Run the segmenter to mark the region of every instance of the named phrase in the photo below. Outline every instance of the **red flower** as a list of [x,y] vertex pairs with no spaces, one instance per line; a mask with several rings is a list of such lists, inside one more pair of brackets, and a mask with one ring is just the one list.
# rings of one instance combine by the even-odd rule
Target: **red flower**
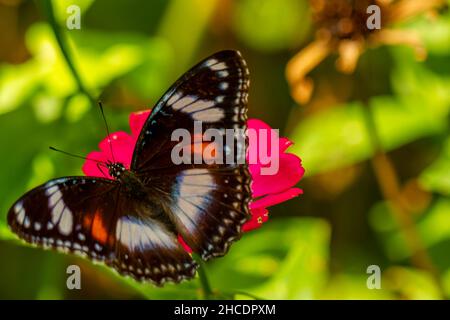
[[[247,159],[252,155],[256,155],[256,163],[249,162],[249,168],[252,178],[252,183],[251,187],[253,200],[250,206],[252,217],[243,227],[244,232],[257,228],[268,219],[268,212],[267,208],[295,197],[302,193],[302,189],[292,187],[297,184],[304,175],[304,168],[302,167],[300,158],[293,154],[285,152],[294,143],[286,138],[271,137],[271,134],[261,134],[265,131],[269,133],[272,129],[269,125],[262,121],[257,119],[249,119],[247,123],[248,129],[256,131],[256,139],[251,136],[249,138],[249,147]],[[269,165],[263,165],[258,152],[258,147],[265,144],[269,150],[271,145],[278,142],[279,148],[279,152],[269,157],[271,158],[278,157],[278,172],[273,175],[264,175],[260,170]],[[276,139],[279,141],[272,141]]]
[[[293,186],[302,178],[304,172],[300,158],[293,154],[285,152],[293,143],[286,138],[279,138],[266,133],[273,129],[261,120],[251,118],[247,123],[249,130],[253,130],[257,134],[249,137],[249,145],[247,159],[256,159],[249,164],[249,168],[252,178],[252,183],[251,187],[253,200],[250,205],[252,218],[243,227],[244,232],[260,227],[268,218],[268,207],[284,202],[301,194],[302,190]],[[100,151],[94,151],[88,154],[88,158],[104,162],[113,160],[108,142],[111,139],[115,160],[122,163],[129,170],[134,148],[141,130],[151,111],[131,113],[129,121],[132,135],[122,131],[113,133],[101,141],[99,145]],[[258,146],[266,145],[268,149],[277,142],[279,146],[279,152],[269,155],[270,161],[278,156],[278,170],[276,174],[266,175],[260,171],[269,166],[266,158],[263,162],[258,153]],[[105,169],[101,170],[94,161],[86,161],[82,168],[85,175],[112,178]],[[184,242],[180,236],[179,241],[188,252],[192,251]]]

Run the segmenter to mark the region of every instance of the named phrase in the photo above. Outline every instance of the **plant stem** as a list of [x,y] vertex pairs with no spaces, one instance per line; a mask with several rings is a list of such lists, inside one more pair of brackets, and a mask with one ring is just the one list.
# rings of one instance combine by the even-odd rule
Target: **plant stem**
[[53,31],[58,44],[60,49],[69,68],[76,82],[78,89],[78,91],[86,95],[93,104],[97,103],[84,84],[76,68],[71,55],[68,43],[60,27],[57,22],[55,17],[53,5],[51,0],[44,0],[44,10],[47,16],[48,21]]
[[196,255],[195,259],[199,265],[198,271],[200,284],[202,288],[203,294],[205,299],[209,299],[213,296],[213,292],[210,284],[208,278],[206,270],[206,266],[202,259]]
[[232,296],[238,295],[242,295],[246,296],[255,300],[266,300],[262,298],[247,292],[241,291],[237,290],[239,291],[233,291],[230,293],[234,295]]
[[367,103],[363,108],[364,117],[370,141],[375,153],[371,160],[371,164],[381,192],[384,198],[389,204],[391,208],[390,212],[398,223],[400,231],[404,236],[407,245],[411,252],[411,263],[415,266],[421,269],[426,270],[432,274],[441,292],[442,296],[445,296],[441,283],[439,274],[430,257],[423,243],[420,235],[417,229],[411,211],[402,203],[401,196],[401,185],[394,165],[389,157],[383,150],[371,109]]

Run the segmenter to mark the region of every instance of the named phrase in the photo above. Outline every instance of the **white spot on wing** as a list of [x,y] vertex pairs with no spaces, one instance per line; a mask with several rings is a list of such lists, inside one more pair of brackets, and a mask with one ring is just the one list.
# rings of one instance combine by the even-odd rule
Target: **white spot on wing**
[[205,65],[209,67],[210,66],[215,64],[219,61],[216,59],[210,59],[206,61]]
[[182,109],[183,108],[189,105],[195,101],[196,99],[196,97],[191,96],[187,96],[185,97],[180,99],[173,104],[172,103],[172,108],[176,110]]
[[29,218],[26,216],[25,217],[24,222],[23,224],[25,228],[29,228],[31,223]]
[[116,235],[119,233],[118,229],[120,229],[120,237],[118,238],[121,243],[128,248],[134,250],[147,250],[150,248],[174,248],[177,244],[170,235],[164,226],[158,222],[153,220],[149,221],[143,221],[137,218],[125,216],[121,218],[116,231]]
[[181,93],[179,92],[174,94],[173,94],[169,100],[168,100],[167,104],[170,105],[174,104],[175,102],[181,98]]
[[16,203],[14,207],[14,211],[16,214],[16,215],[20,213],[24,208],[23,209],[23,205],[22,201],[20,201]]
[[52,219],[53,224],[57,224],[60,219],[64,209],[64,202],[62,201],[58,201],[51,211]]
[[18,201],[14,207],[14,211],[16,215],[17,222],[21,225],[23,224],[25,217],[25,210],[23,206],[23,202],[21,201]]
[[210,69],[214,70],[214,71],[226,69],[227,67],[226,63],[224,62],[220,62],[222,63],[218,63],[214,65],[210,66]]
[[63,211],[59,223],[58,227],[61,234],[65,235],[69,235],[72,231],[73,225],[73,215],[71,211],[66,207]]
[[205,212],[199,209],[205,207],[209,200],[208,198],[215,185],[213,178],[208,172],[208,170],[202,169],[193,169],[191,170],[186,170],[181,176],[177,178],[177,183],[176,187],[180,196],[177,198],[176,203],[172,208],[173,212],[177,212],[176,216],[185,227],[192,233],[198,226],[197,222]]
[[218,77],[223,78],[227,77],[229,74],[229,72],[225,70],[221,70],[223,71],[218,71],[217,74]]
[[194,120],[198,121],[211,122],[215,122],[219,121],[223,119],[225,115],[223,109],[219,108],[213,108],[200,112],[194,113],[192,116]]
[[23,224],[25,216],[25,211],[23,210],[21,210],[17,216],[17,222],[21,225]]
[[48,189],[47,188],[45,192],[47,196],[51,196],[54,193],[59,190],[59,187],[56,185],[51,184],[51,185]]
[[215,104],[215,102],[213,101],[203,100],[199,100],[182,109],[183,112],[188,113],[197,112],[214,106]]
[[62,197],[62,194],[58,186],[54,186],[46,190],[46,194],[49,196],[48,203],[50,208],[54,207]]

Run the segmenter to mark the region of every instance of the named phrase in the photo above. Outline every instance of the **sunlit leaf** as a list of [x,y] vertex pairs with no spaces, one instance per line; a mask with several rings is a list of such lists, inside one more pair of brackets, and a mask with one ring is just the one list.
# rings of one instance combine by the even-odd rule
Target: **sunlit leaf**
[[315,297],[319,291],[324,286],[327,276],[328,254],[330,230],[328,225],[323,220],[302,218],[304,219],[283,219],[271,221],[262,228],[245,234],[241,240],[232,246],[231,250],[224,259],[219,259],[207,265],[212,284],[220,290],[231,292],[238,290],[245,291],[260,297],[270,299],[309,299]]
[[385,288],[394,292],[401,298],[406,299],[417,299],[421,300],[434,299],[441,299],[442,297],[439,289],[431,274],[424,271],[411,268],[399,267],[391,267],[384,272],[382,282]]
[[[450,221],[448,218],[448,214],[450,211],[450,199],[446,198],[441,198],[433,204],[424,217],[419,220],[416,224],[421,241],[426,248],[430,248],[446,240],[450,239]],[[376,231],[380,232],[380,238],[389,257],[394,260],[400,260],[405,259],[411,256],[411,251],[405,240],[405,236],[398,226],[395,228],[384,229],[384,226],[380,228],[381,223],[376,223],[374,219],[372,225]],[[376,213],[376,211],[371,214],[382,216],[393,215],[389,211],[389,207],[385,205],[379,209],[384,208],[385,212],[381,213]]]
[[433,19],[426,18],[428,17],[423,17],[414,21],[410,22],[407,27],[412,29],[419,34],[421,38],[425,43],[427,49],[430,53],[434,54],[443,55],[447,55],[450,51],[450,13],[447,11],[442,13],[442,14]]
[[74,5],[78,7],[81,15],[91,6],[94,1],[95,0],[54,0],[52,1],[54,8],[54,13],[57,20],[60,24],[61,26],[65,27],[67,18],[74,13],[71,11],[67,12],[69,7]]
[[381,289],[369,289],[367,286],[367,280],[370,275],[364,273],[360,274],[339,274],[331,278],[325,289],[321,293],[319,297],[321,299],[360,299],[364,300],[375,299],[391,299],[395,297],[388,289],[383,286],[384,282],[385,281],[381,280]]
[[445,143],[442,151],[440,156],[427,168],[424,171],[421,175],[420,180],[423,186],[428,190],[438,192],[446,196],[450,196],[450,139],[447,139]]
[[80,120],[86,113],[90,108],[91,107],[89,99],[83,94],[77,94],[69,99],[66,109],[66,119],[71,122],[76,122]]
[[292,47],[302,42],[309,31],[309,8],[306,1],[290,0],[243,0],[237,2],[235,14],[233,22],[235,31],[240,38],[248,45],[256,49],[268,51],[278,50]]
[[170,2],[166,12],[161,22],[158,32],[158,36],[165,39],[169,43],[177,63],[173,66],[176,74],[184,72],[193,55],[195,50],[199,44],[201,37],[208,27],[208,25],[212,18],[216,8],[220,5],[221,1],[215,0],[206,1],[200,0],[187,1],[181,0],[175,0]]
[[12,240],[16,239],[16,236],[12,233],[3,220],[0,220],[0,240]]

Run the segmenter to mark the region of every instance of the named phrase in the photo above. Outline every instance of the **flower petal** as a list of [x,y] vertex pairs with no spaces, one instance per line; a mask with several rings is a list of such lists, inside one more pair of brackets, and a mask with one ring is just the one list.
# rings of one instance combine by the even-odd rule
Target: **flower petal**
[[147,119],[150,114],[151,110],[145,110],[143,111],[135,112],[131,113],[129,119],[129,123],[132,134],[132,136],[136,139],[138,138],[141,131]]
[[87,155],[88,160],[89,159],[95,160],[97,161],[86,160],[83,165],[82,168],[83,173],[87,176],[92,176],[105,178],[109,179],[113,179],[109,174],[107,169],[103,167],[97,162],[95,161],[106,162],[106,159],[107,160],[105,156],[102,152],[97,151],[93,151]]
[[280,154],[285,152],[293,143],[292,141],[285,137],[281,137],[279,140],[279,144],[280,150],[279,149]]
[[181,236],[182,235],[178,235],[178,242],[181,244],[185,251],[191,254],[193,251],[187,244]]
[[[130,168],[130,166],[134,149],[135,141],[132,136],[125,132],[122,131],[113,133],[108,137],[104,139],[100,142],[99,147],[104,156],[105,159],[114,162],[121,162],[126,168]],[[110,147],[109,139],[112,142]],[[111,153],[111,148],[113,152],[113,156]]]
[[283,192],[276,194],[271,194],[259,199],[252,202],[251,201],[250,207],[252,211],[261,208],[266,208],[280,203],[291,199],[303,193],[302,189],[296,188],[291,188]]
[[249,129],[253,129],[257,130],[262,129],[270,130],[271,128],[268,124],[263,121],[259,119],[252,118],[247,120],[247,126]]
[[250,220],[243,225],[242,230],[245,232],[258,228],[265,222],[268,220],[268,210],[264,208],[256,208],[251,210],[251,212],[252,216]]
[[264,146],[267,150],[268,156],[271,156],[271,149],[272,143],[279,143],[280,138],[279,140],[278,133],[275,137],[276,141],[272,141],[272,136],[271,132],[273,131],[277,132],[277,130],[273,129],[266,123],[261,120],[257,119],[249,119],[247,122],[247,126],[249,131],[256,132],[256,136],[249,134],[249,146],[248,155],[253,155],[257,157],[259,164],[260,162],[260,156],[258,152],[260,146]]
[[269,212],[268,213],[267,207],[275,205],[293,198],[304,192],[298,188],[292,188],[288,190],[278,194],[269,195],[261,199],[254,201],[250,204],[250,210],[252,216],[250,220],[243,225],[243,231],[247,232],[260,227],[263,223],[267,221]]
[[253,197],[259,197],[267,194],[278,193],[294,186],[303,176],[304,172],[304,168],[302,167],[300,158],[293,154],[287,153],[279,155],[279,165],[278,172],[273,175],[265,175],[261,174],[261,170],[262,166],[258,164],[254,165],[250,164],[249,167],[252,177],[252,193]]
[[[252,176],[252,187],[253,197],[258,197],[272,193],[278,193],[288,189],[296,184],[300,180],[304,173],[304,169],[302,168],[300,158],[293,154],[288,153],[284,153],[288,147],[293,143],[287,138],[280,138],[276,135],[275,137],[270,134],[270,130],[274,130],[268,124],[258,119],[249,119],[247,123],[249,130],[255,130],[256,134],[249,134],[249,145],[247,157],[249,164],[249,169]],[[278,168],[273,168],[279,170],[273,175],[263,174],[262,169],[275,165],[278,160]],[[271,148],[274,143],[278,144],[278,154],[272,154]],[[259,155],[261,145],[265,147],[267,155]],[[262,165],[262,156],[269,158],[263,162],[271,161],[267,164]]]

